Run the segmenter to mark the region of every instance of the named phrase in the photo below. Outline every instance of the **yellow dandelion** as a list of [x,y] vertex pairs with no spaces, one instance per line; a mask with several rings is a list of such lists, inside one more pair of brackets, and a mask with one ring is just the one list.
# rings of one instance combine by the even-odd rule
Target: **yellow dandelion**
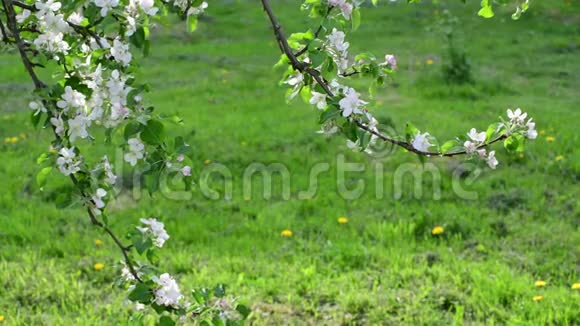
[[432,59],[427,59],[426,62],[427,65],[431,65],[435,63],[434,62]]
[[533,297],[533,301],[537,301],[535,302],[543,300],[545,298],[541,295],[537,295]]
[[547,136],[546,139],[547,142],[553,142],[555,141],[555,137],[551,136]]
[[103,241],[99,239],[96,239],[95,241],[95,245],[98,246],[99,246],[103,245]]
[[23,140],[27,139],[27,135],[24,133],[20,133],[19,137]]
[[204,162],[205,165],[209,165],[212,161],[208,159],[207,158]]
[[444,228],[441,226],[435,226],[432,230],[432,235],[440,235],[444,233]]
[[348,223],[348,219],[345,217],[339,217],[338,219],[338,223],[340,224],[344,224]]
[[6,318],[2,315],[0,315],[0,322],[3,322],[5,319]]
[[19,140],[19,138],[15,136],[16,137],[12,137],[12,139],[11,137],[12,143],[16,144]]
[[10,143],[11,142],[11,138],[10,137],[6,137],[4,140],[5,143]]
[[544,135],[546,134],[546,131],[544,130],[540,130],[539,134],[543,136]]
[[286,229],[282,231],[281,234],[282,237],[291,237],[293,234],[291,230],[287,229]]
[[104,269],[105,265],[102,263],[97,263],[94,265],[94,269],[97,271],[101,271],[100,270]]
[[571,289],[576,290],[580,290],[580,283],[574,283],[571,287]]
[[555,159],[555,161],[559,162],[557,161],[561,161],[565,158],[561,155],[558,155]]
[[537,287],[544,287],[546,284],[546,282],[542,280],[538,280],[533,284]]

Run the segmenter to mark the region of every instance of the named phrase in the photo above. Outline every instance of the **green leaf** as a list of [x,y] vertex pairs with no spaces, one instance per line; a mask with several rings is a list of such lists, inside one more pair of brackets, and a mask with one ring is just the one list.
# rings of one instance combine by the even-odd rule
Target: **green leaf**
[[198,20],[197,17],[193,16],[188,16],[188,22],[187,20],[189,32],[193,33],[197,28],[198,24]]
[[150,303],[153,297],[153,294],[150,287],[147,284],[143,283],[139,283],[137,284],[136,284],[133,290],[129,293],[128,298],[132,301],[142,303]]
[[178,154],[189,154],[191,151],[191,146],[185,142],[184,138],[180,136],[177,136],[174,141],[174,151]]
[[451,140],[446,142],[440,147],[440,151],[443,153],[447,153],[448,152],[457,145],[457,141],[455,140]]
[[236,307],[236,309],[243,317],[245,319],[248,317],[251,312],[251,311],[247,306],[240,304],[239,303]]
[[36,181],[39,187],[43,187],[46,183],[48,175],[50,174],[53,168],[54,167],[45,167],[38,173],[36,177]]
[[504,140],[504,147],[510,152],[522,152],[524,149],[524,137],[519,134],[515,134],[510,136]]
[[357,30],[360,25],[361,21],[361,16],[359,8],[357,7],[352,11],[352,15],[351,19],[352,23],[352,29],[353,31]]
[[143,254],[145,251],[152,247],[153,244],[150,238],[145,236],[141,234],[138,234],[133,237],[133,244],[135,248],[139,254]]
[[160,121],[152,119],[153,120],[149,120],[147,124],[141,133],[140,138],[145,142],[152,145],[157,145],[163,143],[165,136],[164,125]]
[[481,3],[481,8],[478,13],[478,15],[483,17],[486,18],[490,18],[494,16],[494,14],[492,6],[490,2],[490,0],[482,0]]
[[163,316],[161,316],[158,323],[159,326],[172,326],[176,324],[174,320],[170,317],[165,315]]
[[224,285],[220,283],[214,289],[214,295],[219,298],[221,298],[225,296],[226,292],[225,287]]
[[144,129],[143,125],[135,121],[131,121],[125,126],[124,131],[124,137],[126,141],[136,134],[140,132]]
[[486,132],[486,142],[490,141],[492,138],[496,133],[499,127],[500,123],[494,123],[489,126]]
[[327,108],[329,109],[324,110],[321,114],[319,119],[319,123],[322,124],[329,120],[334,118],[340,115],[340,111],[335,108],[331,107]]
[[55,202],[55,206],[60,209],[69,207],[72,203],[72,197],[70,192],[66,191],[62,192],[56,197]]
[[405,129],[405,136],[408,143],[409,141],[409,144],[420,131],[414,125],[410,123],[407,123]]

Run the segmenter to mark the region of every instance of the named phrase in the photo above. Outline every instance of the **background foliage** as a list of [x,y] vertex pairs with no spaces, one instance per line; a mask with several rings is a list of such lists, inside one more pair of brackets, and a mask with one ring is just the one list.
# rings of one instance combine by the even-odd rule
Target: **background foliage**
[[[273,86],[279,75],[270,68],[280,55],[259,5],[250,2],[220,0],[198,24],[199,33],[188,34],[185,26],[152,30],[152,55],[143,61],[142,74],[157,90],[148,97],[161,112],[183,116],[199,166],[212,162],[224,163],[235,172],[235,192],[232,201],[210,201],[199,195],[186,203],[144,196],[138,203],[127,193],[110,210],[115,228],[125,229],[149,211],[161,216],[173,238],[165,248],[163,266],[174,272],[185,288],[226,283],[230,292],[252,305],[254,323],[369,323],[448,324],[452,322],[547,323],[574,324],[580,322],[578,293],[569,287],[579,279],[580,215],[577,201],[579,176],[578,137],[573,121],[578,121],[580,9],[571,2],[541,1],[514,23],[509,17],[511,10],[497,8],[494,20],[477,18],[478,3],[440,2],[436,4],[382,4],[378,10],[361,10],[365,21],[354,35],[352,44],[358,51],[395,52],[400,68],[394,84],[376,94],[385,105],[375,116],[392,119],[400,131],[407,120],[442,137],[449,137],[479,121],[492,121],[508,107],[518,105],[535,116],[541,136],[521,157],[502,157],[499,171],[485,172],[471,188],[479,192],[478,201],[464,201],[453,196],[446,173],[442,200],[404,198],[375,200],[373,162],[362,154],[349,152],[338,139],[327,140],[312,134],[318,128],[310,107],[300,103],[285,105],[283,89]],[[49,131],[32,131],[26,99],[30,85],[15,54],[3,53],[0,57],[0,131],[4,161],[0,170],[5,189],[0,198],[0,313],[8,324],[115,324],[125,320],[131,307],[122,310],[124,294],[108,288],[117,272],[117,249],[110,243],[86,246],[106,237],[91,228],[82,208],[56,209],[52,201],[68,183],[63,176],[51,175],[51,186],[41,191],[36,187],[36,160]],[[292,194],[306,188],[309,173],[304,167],[320,161],[333,162],[337,153],[344,153],[349,160],[367,164],[367,172],[352,176],[368,181],[364,198],[350,203],[338,197],[333,174],[322,174],[321,189],[316,199],[282,201],[280,191],[270,200],[243,200],[239,181],[245,167],[253,161],[286,163],[292,173]],[[431,29],[446,7],[461,20],[462,45],[466,47],[475,83],[448,86],[440,71],[447,52],[445,36]],[[293,1],[275,1],[278,13],[288,32],[301,29],[304,23]],[[416,162],[414,156],[398,153],[384,162],[386,189],[392,189],[392,169],[402,162]],[[433,160],[443,171],[450,171],[454,160]],[[433,237],[430,230],[439,224],[445,228],[442,236]],[[294,231],[290,239],[279,236],[284,228]],[[537,279],[548,281],[546,287],[534,287]],[[339,216],[348,217],[348,224],[338,224]],[[533,301],[534,295],[543,295],[543,301]],[[101,271],[94,268],[97,263],[105,264]]]

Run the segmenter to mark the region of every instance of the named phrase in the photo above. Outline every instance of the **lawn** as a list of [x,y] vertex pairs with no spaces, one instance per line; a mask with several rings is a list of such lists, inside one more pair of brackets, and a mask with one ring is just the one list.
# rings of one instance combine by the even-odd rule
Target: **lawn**
[[[188,198],[174,198],[176,191],[150,197],[136,188],[127,170],[121,194],[110,210],[112,228],[122,234],[143,217],[156,216],[164,222],[171,237],[162,251],[161,267],[177,277],[183,289],[225,283],[228,293],[252,308],[251,323],[258,325],[284,324],[487,325],[580,325],[580,292],[570,287],[580,280],[580,161],[578,124],[580,119],[580,7],[572,1],[533,1],[531,8],[519,21],[510,20],[511,11],[500,9],[494,19],[484,20],[476,15],[479,2],[442,1],[410,5],[383,1],[377,9],[362,8],[363,23],[350,39],[352,52],[396,53],[400,68],[392,81],[377,91],[373,114],[402,132],[407,121],[443,140],[473,128],[484,129],[508,108],[520,107],[536,119],[539,137],[523,153],[509,156],[498,144],[498,170],[484,169],[466,178],[457,178],[458,170],[468,169],[460,159],[429,158],[428,165],[440,175],[440,184],[426,173],[419,183],[422,195],[415,194],[411,176],[400,178],[401,168],[422,172],[417,156],[397,150],[381,157],[350,151],[342,139],[318,136],[317,111],[299,100],[287,105],[278,81],[282,72],[271,69],[280,56],[272,32],[258,1],[215,0],[193,35],[181,24],[153,29],[151,56],[141,59],[141,74],[153,90],[144,98],[163,113],[180,115],[185,123],[170,127],[170,135],[184,135],[194,150],[195,176],[204,169],[222,163],[233,175],[233,194],[225,199],[221,178],[210,178],[211,187],[219,190],[219,200],[209,199],[197,186]],[[6,325],[124,325],[133,308],[123,290],[110,286],[119,275],[120,253],[108,237],[92,227],[81,204],[62,209],[55,207],[54,200],[70,183],[55,172],[42,190],[36,184],[36,158],[47,149],[48,130],[33,129],[27,105],[32,87],[15,53],[0,52],[0,148],[2,152],[0,207],[0,312]],[[455,45],[467,52],[475,82],[451,86],[442,78],[441,67],[448,60],[445,37],[435,24],[446,8],[460,19]],[[270,198],[264,198],[260,179],[256,177],[250,198],[244,195],[244,172],[252,163],[281,163],[290,174],[290,199],[286,198],[277,175]],[[308,22],[297,1],[277,0],[273,4],[287,32],[303,31]],[[330,170],[319,175],[316,195],[305,198],[299,194],[309,187],[311,169],[326,162]],[[361,164],[363,171],[349,173],[343,183],[337,182],[338,159]],[[366,187],[355,200],[341,195],[342,186],[352,189],[362,182]],[[97,146],[90,149],[92,160],[101,156],[105,149]],[[476,197],[468,199],[453,187],[457,184]],[[444,227],[441,235],[431,234],[435,226]],[[290,237],[280,236],[285,229],[293,231]],[[534,285],[539,279],[547,283],[542,288]],[[97,263],[105,264],[103,270],[94,270]],[[338,217],[346,217],[348,223],[338,223]],[[17,142],[4,141],[17,136]]]

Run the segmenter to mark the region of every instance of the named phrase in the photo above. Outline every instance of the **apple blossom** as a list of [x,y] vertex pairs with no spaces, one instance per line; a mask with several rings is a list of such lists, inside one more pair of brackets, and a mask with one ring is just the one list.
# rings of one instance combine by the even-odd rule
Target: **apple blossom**
[[61,173],[62,173],[66,176],[76,173],[80,171],[80,166],[81,162],[76,156],[74,149],[74,147],[68,148],[63,147],[59,152],[59,156],[57,160],[57,164]]
[[488,156],[486,159],[486,161],[488,165],[491,169],[496,169],[498,162],[495,156],[495,151],[490,151]]
[[140,219],[141,223],[145,224],[145,227],[136,227],[141,233],[151,235],[154,244],[159,248],[163,247],[164,243],[170,238],[167,232],[165,231],[164,224],[160,222],[153,218],[148,219]]
[[65,86],[64,92],[61,96],[62,100],[57,102],[57,106],[62,109],[66,112],[71,108],[78,108],[82,107],[86,105],[86,96],[81,93],[75,90],[70,86]]
[[102,17],[108,16],[107,15],[108,11],[118,6],[119,4],[119,0],[93,0],[94,4],[101,9],[100,13]]
[[310,94],[312,95],[310,100],[309,103],[315,105],[320,110],[324,109],[327,105],[326,100],[326,95],[322,93],[319,93],[314,91]]
[[179,307],[182,300],[183,300],[183,296],[181,293],[178,285],[174,278],[171,277],[168,273],[164,273],[157,277],[152,278],[153,282],[157,284],[158,288],[154,290],[155,298],[155,302],[160,305],[165,306],[170,306],[175,308]]
[[412,142],[412,147],[421,152],[428,152],[429,148],[433,146],[429,141],[429,137],[430,137],[429,133],[425,132],[426,133],[418,133],[414,138]]
[[131,167],[136,165],[138,160],[143,159],[144,155],[144,149],[145,147],[141,140],[137,138],[132,138],[128,140],[129,150],[129,152],[124,155],[124,160],[129,163],[130,163]]
[[342,113],[343,117],[348,117],[353,114],[359,114],[364,112],[359,108],[367,103],[359,98],[359,94],[352,88],[348,88],[345,93],[345,97],[340,100],[339,103]]
[[395,70],[397,69],[397,62],[396,57],[392,54],[389,54],[385,55],[385,60],[384,65],[390,66],[389,67],[390,69]]

